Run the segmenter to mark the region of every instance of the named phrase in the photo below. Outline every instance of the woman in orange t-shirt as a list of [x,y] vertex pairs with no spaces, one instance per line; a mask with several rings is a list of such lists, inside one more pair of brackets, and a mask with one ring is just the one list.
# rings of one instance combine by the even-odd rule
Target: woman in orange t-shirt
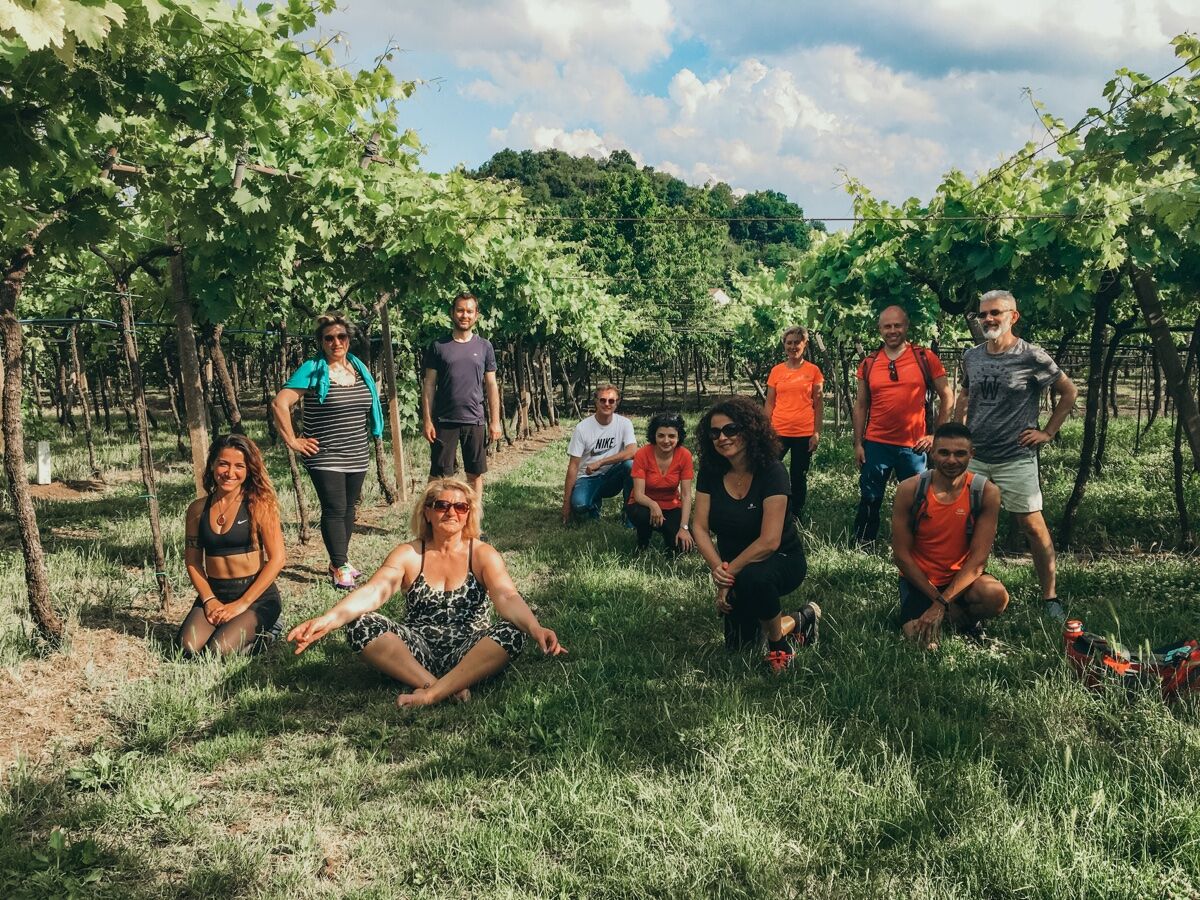
[[790,452],[790,470],[792,511],[798,519],[806,501],[808,472],[812,455],[818,447],[823,416],[823,374],[817,366],[804,358],[808,343],[808,330],[802,326],[794,326],[784,331],[783,340],[786,360],[772,368],[767,383],[765,410],[782,443],[784,457]]
[[647,444],[640,448],[633,459],[631,475],[633,486],[627,509],[627,517],[636,529],[639,550],[647,549],[654,530],[660,531],[668,549],[680,552],[690,550],[693,545],[689,522],[692,508],[692,486],[694,471],[692,454],[683,445],[686,433],[683,417],[675,413],[658,413],[651,418],[647,431]]

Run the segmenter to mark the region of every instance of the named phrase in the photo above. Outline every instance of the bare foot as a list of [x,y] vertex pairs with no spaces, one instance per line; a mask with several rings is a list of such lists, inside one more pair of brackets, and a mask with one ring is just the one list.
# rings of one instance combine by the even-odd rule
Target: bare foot
[[456,701],[460,703],[465,703],[470,701],[472,696],[469,688],[464,688],[453,695],[453,696]]
[[426,706],[439,702],[437,698],[432,695],[431,689],[427,688],[418,688],[409,693],[404,693],[399,695],[396,702],[399,707],[407,707]]

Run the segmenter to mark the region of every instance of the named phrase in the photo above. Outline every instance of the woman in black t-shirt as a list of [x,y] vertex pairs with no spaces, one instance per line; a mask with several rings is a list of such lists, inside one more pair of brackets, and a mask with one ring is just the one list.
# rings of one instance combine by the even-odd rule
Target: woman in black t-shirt
[[[747,398],[736,397],[712,407],[700,421],[698,441],[701,462],[693,527],[696,546],[710,566],[717,589],[715,605],[725,621],[726,645],[731,648],[757,642],[759,628],[767,641],[767,664],[777,673],[789,665],[797,647],[816,641],[820,608],[814,603],[807,603],[793,615],[782,615],[780,599],[798,588],[806,574],[806,562],[797,524],[790,508],[790,477],[779,459],[780,443],[763,409]],[[714,546],[711,531],[717,534],[718,544]]]

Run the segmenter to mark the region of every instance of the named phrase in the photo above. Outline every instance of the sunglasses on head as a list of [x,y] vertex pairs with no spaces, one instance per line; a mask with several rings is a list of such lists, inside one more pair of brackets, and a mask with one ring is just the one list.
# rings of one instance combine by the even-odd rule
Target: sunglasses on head
[[719,428],[715,427],[709,427],[708,433],[711,440],[716,441],[723,435],[729,438],[735,437],[743,430],[742,426],[736,423],[730,422]]
[[892,381],[898,381],[899,379],[895,360],[889,360],[888,367],[889,379]]
[[334,343],[349,342],[349,337],[347,333],[336,333],[323,335],[322,340],[326,343]]
[[466,515],[470,510],[471,506],[469,502],[463,501],[449,501],[441,499],[426,502],[426,508],[431,508],[437,512],[443,513],[452,509],[459,515]]

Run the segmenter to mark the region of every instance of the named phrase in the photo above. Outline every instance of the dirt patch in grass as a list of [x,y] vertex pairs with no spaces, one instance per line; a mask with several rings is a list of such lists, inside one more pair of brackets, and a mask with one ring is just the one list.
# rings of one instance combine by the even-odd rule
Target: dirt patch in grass
[[156,670],[159,660],[142,639],[114,631],[79,628],[73,634],[68,651],[27,661],[14,669],[0,671],[0,720],[5,723],[0,735],[0,780],[20,755],[35,762],[46,759],[54,752],[76,753],[91,746],[111,728],[102,710],[105,703],[124,683],[148,676]]
[[54,481],[47,485],[30,484],[29,489],[34,499],[44,501],[67,502],[92,499],[95,494],[104,492],[108,485],[104,482],[92,480],[62,482]]

